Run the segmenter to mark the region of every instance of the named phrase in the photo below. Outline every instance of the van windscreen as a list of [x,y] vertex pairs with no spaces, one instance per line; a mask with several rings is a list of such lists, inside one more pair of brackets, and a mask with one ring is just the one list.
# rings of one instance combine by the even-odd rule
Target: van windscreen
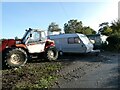
[[83,35],[79,35],[80,39],[82,40],[84,44],[87,44],[91,43],[87,37],[88,36]]

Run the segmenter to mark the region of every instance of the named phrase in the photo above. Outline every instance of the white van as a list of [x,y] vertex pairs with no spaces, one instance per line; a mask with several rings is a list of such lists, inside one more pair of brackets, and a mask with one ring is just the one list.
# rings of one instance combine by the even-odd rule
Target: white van
[[52,35],[48,36],[48,38],[55,41],[55,43],[56,47],[59,52],[68,53],[87,53],[91,52],[98,53],[101,51],[99,50],[93,50],[93,45],[87,37],[87,36],[83,34],[79,34],[75,33],[76,34],[66,34]]

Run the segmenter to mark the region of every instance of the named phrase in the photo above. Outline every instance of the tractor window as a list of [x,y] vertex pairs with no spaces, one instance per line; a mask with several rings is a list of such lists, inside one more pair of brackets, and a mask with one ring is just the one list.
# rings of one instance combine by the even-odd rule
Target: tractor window
[[34,32],[33,31],[32,36],[29,41],[29,43],[32,42],[36,42],[40,41],[40,34],[38,32]]
[[45,32],[41,32],[41,36],[40,37],[42,41],[45,41],[47,37],[46,38]]
[[33,40],[38,41],[39,41],[40,37],[40,34],[38,32],[34,32],[33,35]]

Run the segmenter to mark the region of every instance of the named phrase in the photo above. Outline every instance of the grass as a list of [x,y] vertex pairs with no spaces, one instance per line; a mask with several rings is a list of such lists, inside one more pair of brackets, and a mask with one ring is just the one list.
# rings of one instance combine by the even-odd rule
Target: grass
[[15,69],[3,70],[2,74],[3,74],[2,82],[3,84],[3,88],[9,88],[14,89],[23,88],[27,89],[25,88],[29,89],[28,88],[30,89],[35,88],[49,88],[53,85],[55,80],[57,80],[57,79],[59,76],[57,72],[62,68],[62,66],[60,62],[46,62],[42,63],[29,63],[24,66],[24,67],[16,69],[15,71]]

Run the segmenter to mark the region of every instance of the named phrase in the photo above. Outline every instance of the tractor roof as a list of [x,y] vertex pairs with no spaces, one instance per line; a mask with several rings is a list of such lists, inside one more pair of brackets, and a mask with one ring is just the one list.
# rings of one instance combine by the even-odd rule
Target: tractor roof
[[33,29],[29,28],[29,30],[25,29],[27,30],[25,31],[32,31],[41,32],[45,30],[37,29]]

